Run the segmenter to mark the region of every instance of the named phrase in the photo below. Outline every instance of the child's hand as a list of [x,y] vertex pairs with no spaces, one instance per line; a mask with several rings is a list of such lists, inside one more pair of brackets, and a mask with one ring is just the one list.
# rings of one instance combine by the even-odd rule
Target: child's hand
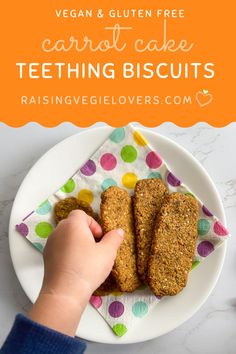
[[[94,237],[99,238],[103,235],[101,228],[97,222],[82,211],[77,210],[70,213],[67,219],[60,222],[55,230],[48,240],[44,252],[44,260],[45,270],[43,283],[40,295],[29,316],[34,320],[65,333],[70,334],[74,334],[77,325],[82,312],[94,290],[104,281],[109,274],[114,263],[117,251],[123,239],[124,234],[123,230],[114,230],[106,234],[99,242],[95,242]],[[61,313],[63,317],[62,321],[64,324],[60,325],[60,319]],[[74,312],[73,319],[69,317],[72,310]],[[54,306],[51,310],[44,306]],[[56,315],[54,312],[56,307]]]
[[71,212],[68,218],[60,222],[54,233],[50,236],[45,248],[44,253],[45,274],[43,287],[49,291],[56,291],[62,293],[68,293],[68,287],[73,295],[78,296],[79,292],[76,292],[82,283],[87,289],[90,294],[104,281],[109,274],[113,266],[117,251],[123,239],[124,230],[115,230],[110,232],[103,237],[100,242],[96,243],[94,237],[101,238],[102,234],[102,230],[99,224],[93,219],[82,211],[76,210]]

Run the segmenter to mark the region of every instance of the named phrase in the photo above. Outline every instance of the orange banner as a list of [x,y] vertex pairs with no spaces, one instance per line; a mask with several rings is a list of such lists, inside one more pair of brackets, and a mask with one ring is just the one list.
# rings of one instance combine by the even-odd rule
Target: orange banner
[[80,126],[87,126],[102,120],[113,126],[120,126],[132,121],[138,121],[147,126],[154,126],[168,120],[182,126],[189,126],[201,121],[205,121],[214,126],[223,126],[235,120],[234,90],[236,57],[234,32],[235,24],[235,2],[229,1],[222,3],[218,1],[143,1],[105,1],[29,1],[23,0],[14,2],[4,1],[1,5],[1,85],[0,120],[12,126],[20,126],[30,121],[34,121],[49,127],[68,121]]

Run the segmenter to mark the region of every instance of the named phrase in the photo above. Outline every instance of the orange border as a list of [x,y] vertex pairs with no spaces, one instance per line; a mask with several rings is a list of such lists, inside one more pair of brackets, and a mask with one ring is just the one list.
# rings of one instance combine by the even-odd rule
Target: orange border
[[[184,0],[178,1],[178,7],[172,0],[148,1],[141,0],[137,3],[130,0],[125,0],[119,3],[114,0],[99,0],[99,6],[106,15],[111,7],[118,10],[130,8],[172,9],[177,7],[185,9],[185,19],[168,20],[168,36],[177,40],[184,39],[195,44],[190,53],[136,53],[131,45],[136,37],[147,41],[153,38],[162,39],[162,20],[120,19],[112,19],[108,17],[102,19],[58,19],[55,15],[56,4],[45,0],[37,1],[22,0],[13,4],[6,1],[1,5],[1,15],[2,51],[0,71],[2,86],[0,98],[1,120],[12,127],[18,127],[32,121],[47,127],[52,127],[66,121],[82,127],[87,127],[101,120],[113,126],[122,126],[133,120],[152,128],[168,120],[183,127],[190,126],[200,121],[204,121],[216,127],[221,127],[235,121],[234,89],[233,85],[236,80],[234,40],[232,29],[236,7],[236,2],[227,3],[205,1],[191,2]],[[170,63],[213,62],[215,66],[215,78],[206,80],[202,75],[197,79],[192,78],[175,80],[171,79],[161,80],[156,77],[150,80],[141,78],[126,80],[119,76],[115,80],[99,79],[72,79],[34,80],[26,78],[19,80],[16,62],[72,62],[99,62],[103,63],[112,61],[119,69],[123,62],[143,63],[150,62],[156,64],[162,62]],[[31,96],[80,95],[143,96],[161,96],[163,100],[167,95],[176,96],[191,95],[193,105],[131,105],[127,104],[110,106],[104,105],[89,106],[23,105],[19,103],[22,95]],[[74,52],[49,54],[42,51],[41,46],[43,39],[48,38],[55,40],[61,38],[66,39],[73,35],[81,39],[86,34],[96,42],[104,38],[104,26],[112,26],[116,23],[125,26],[132,26],[133,30],[124,36],[128,46],[126,51],[119,53],[112,51],[108,53],[91,53],[87,51],[79,54]],[[98,11],[98,2],[89,0],[73,1],[61,0],[59,8],[92,8]],[[204,105],[211,94],[213,98],[211,103]],[[200,93],[201,106],[196,98],[197,91]]]

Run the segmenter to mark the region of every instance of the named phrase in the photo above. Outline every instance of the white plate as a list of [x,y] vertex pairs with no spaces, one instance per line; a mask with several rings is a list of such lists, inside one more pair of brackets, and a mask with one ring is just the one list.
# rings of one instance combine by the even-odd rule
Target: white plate
[[[89,129],[66,139],[55,146],[44,155],[32,168],[24,180],[16,196],[12,210],[9,229],[9,241],[12,260],[18,278],[25,292],[32,302],[35,302],[41,286],[43,275],[43,262],[41,254],[36,250],[21,236],[15,230],[15,225],[31,210],[61,186],[96,149],[106,138],[111,131],[112,127],[101,127]],[[180,325],[194,314],[207,299],[214,287],[220,274],[224,259],[226,247],[225,243],[195,269],[191,272],[187,287],[178,296],[163,299],[136,327],[121,338],[116,337],[110,328],[94,308],[88,305],[84,313],[77,332],[78,337],[98,342],[119,344],[141,342],[165,334]],[[188,185],[203,201],[224,223],[225,217],[222,204],[218,193],[211,179],[198,161],[178,144],[150,130],[140,129],[153,146],[167,162],[176,175]]]

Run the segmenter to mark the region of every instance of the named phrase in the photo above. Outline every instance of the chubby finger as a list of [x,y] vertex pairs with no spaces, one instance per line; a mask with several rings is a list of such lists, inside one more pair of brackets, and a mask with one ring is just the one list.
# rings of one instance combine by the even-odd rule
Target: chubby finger
[[108,253],[108,254],[112,252],[113,255],[115,256],[119,247],[121,244],[124,238],[125,233],[123,229],[115,229],[105,234],[99,243],[99,247],[101,247],[104,251]]
[[98,237],[98,238],[102,236],[102,229],[100,225],[90,216],[85,213],[84,211],[80,210],[74,210],[69,214],[68,219],[72,221],[73,221],[74,225],[78,226],[79,232],[83,234],[88,236],[92,234],[94,237]]

